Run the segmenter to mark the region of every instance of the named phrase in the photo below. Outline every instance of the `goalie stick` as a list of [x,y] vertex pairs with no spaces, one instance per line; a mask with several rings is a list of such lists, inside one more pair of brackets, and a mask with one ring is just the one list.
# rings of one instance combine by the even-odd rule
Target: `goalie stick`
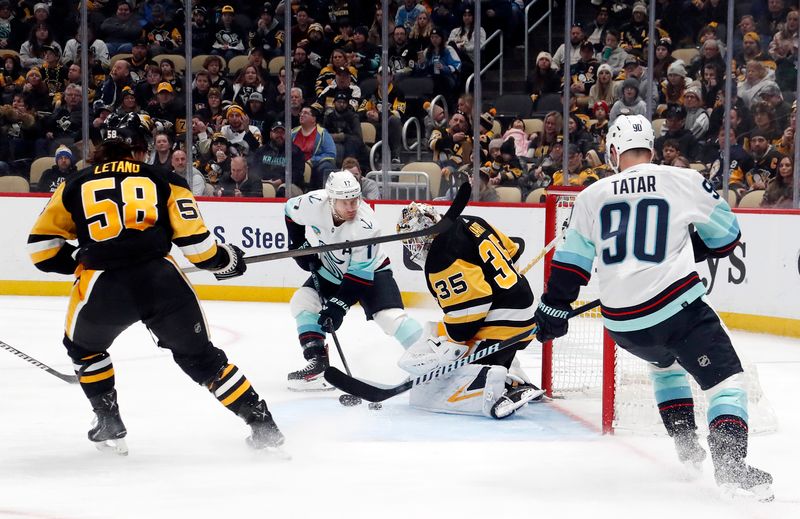
[[[424,374],[395,386],[381,385],[351,377],[334,367],[330,367],[325,370],[324,376],[327,381],[344,392],[371,402],[380,402],[405,392],[417,385],[427,382],[487,356],[509,348],[526,339],[536,334],[537,329],[535,325],[532,330],[526,331],[477,351],[466,357],[462,358]],[[601,303],[599,299],[585,304],[570,311],[569,319],[596,307]]]
[[[245,256],[244,261],[249,264],[276,260],[351,248],[403,240],[434,234],[442,233],[450,228],[469,202],[471,191],[470,183],[463,183],[459,189],[452,203],[440,221],[430,227],[416,231],[381,236],[304,248],[293,249],[267,254],[252,256]],[[191,273],[204,270],[194,266],[183,269],[183,273]]]
[[66,382],[72,384],[78,383],[78,377],[74,375],[64,374],[51,368],[45,364],[33,358],[2,341],[0,341],[0,347],[10,352],[37,367]]

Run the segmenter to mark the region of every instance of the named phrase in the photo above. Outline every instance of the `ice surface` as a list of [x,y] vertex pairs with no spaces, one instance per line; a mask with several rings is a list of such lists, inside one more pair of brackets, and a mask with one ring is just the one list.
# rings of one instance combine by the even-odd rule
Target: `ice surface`
[[[507,421],[431,414],[408,408],[406,395],[385,402],[383,411],[370,411],[365,405],[346,409],[337,402],[338,393],[295,394],[285,389],[286,373],[304,365],[286,304],[204,302],[214,341],[247,375],[267,402],[286,437],[293,461],[276,461],[247,449],[244,439],[249,429],[182,373],[165,350],[157,349],[144,326],[136,325],[124,333],[112,348],[120,406],[128,431],[129,457],[123,458],[97,452],[86,438],[92,413],[81,391],[5,352],[0,352],[3,395],[0,399],[0,518],[86,519],[93,518],[367,518],[475,518],[504,517],[583,518],[800,518],[798,383],[800,372],[800,341],[735,331],[736,345],[757,365],[764,390],[778,414],[781,429],[776,434],[752,438],[750,462],[773,473],[777,502],[770,504],[731,502],[718,498],[708,460],[701,480],[685,481],[668,437],[600,436],[597,431],[599,408],[565,402],[531,405]],[[65,298],[0,297],[0,339],[64,373],[72,369],[61,344]],[[338,334],[354,374],[376,381],[396,383],[405,377],[395,363],[401,350],[356,308]],[[538,353],[534,345],[522,355],[523,366],[538,380]],[[432,310],[411,310],[420,319],[437,317]]]

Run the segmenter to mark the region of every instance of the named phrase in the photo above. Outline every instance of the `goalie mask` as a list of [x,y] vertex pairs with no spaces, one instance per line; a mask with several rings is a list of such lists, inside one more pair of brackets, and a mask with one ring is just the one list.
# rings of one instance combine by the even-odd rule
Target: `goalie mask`
[[[403,211],[397,226],[397,233],[403,233],[412,232],[427,229],[431,227],[441,220],[439,213],[431,206],[427,204],[412,202]],[[430,246],[436,235],[428,235],[419,237],[407,239],[402,242],[404,247],[409,253],[411,261],[424,268]]]

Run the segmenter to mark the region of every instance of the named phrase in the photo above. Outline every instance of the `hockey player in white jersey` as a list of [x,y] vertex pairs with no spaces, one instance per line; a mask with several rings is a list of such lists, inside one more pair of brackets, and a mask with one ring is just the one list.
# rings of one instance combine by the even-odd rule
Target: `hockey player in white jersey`
[[762,500],[772,500],[771,474],[745,464],[748,442],[748,412],[743,370],[725,327],[707,301],[705,289],[694,267],[694,261],[730,255],[741,237],[737,220],[729,206],[703,177],[693,170],[651,164],[654,140],[651,123],[642,116],[619,116],[609,130],[607,140],[607,161],[617,174],[600,180],[582,191],[576,198],[564,242],[556,250],[547,287],[537,310],[538,338],[542,342],[567,334],[567,313],[578,296],[580,287],[588,283],[596,256],[604,324],[618,345],[650,363],[655,395],[662,420],[683,462],[699,466],[707,455],[697,439],[692,396],[686,375],[691,374],[708,398],[709,445],[717,483],[727,492],[750,495]]
[[[369,320],[374,320],[385,333],[393,337],[406,349],[422,336],[422,326],[406,314],[398,287],[393,277],[389,259],[378,244],[327,252],[321,255],[310,255],[293,258],[301,268],[311,273],[311,277],[295,293],[290,302],[291,312],[296,321],[299,341],[308,364],[305,368],[288,374],[289,389],[301,391],[328,390],[335,389],[321,376],[329,364],[324,335],[340,328],[345,315],[354,303],[359,302]],[[324,188],[287,200],[285,207],[286,222],[290,249],[378,237],[380,233],[373,210],[361,200],[361,186],[348,170],[330,173]]]

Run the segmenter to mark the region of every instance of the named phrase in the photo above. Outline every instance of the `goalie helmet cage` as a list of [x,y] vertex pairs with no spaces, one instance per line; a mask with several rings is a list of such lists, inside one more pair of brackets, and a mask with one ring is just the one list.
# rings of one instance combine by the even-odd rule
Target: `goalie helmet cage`
[[[561,338],[545,343],[542,348],[542,386],[548,396],[559,398],[587,400],[594,416],[597,411],[598,400],[601,407],[601,429],[604,434],[622,431],[641,434],[666,434],[656,406],[647,363],[617,347],[603,324],[600,308],[598,307],[570,320],[569,333]],[[548,188],[546,197],[545,230],[545,243],[549,243],[566,229],[574,201],[582,187],[557,186]],[[777,429],[777,420],[771,407],[761,389],[755,366],[743,361],[748,396],[750,431],[756,433],[772,432]],[[705,395],[689,376],[695,403],[696,421],[700,429],[707,428]],[[598,280],[593,276],[588,285],[582,288],[575,306],[599,298]],[[554,249],[545,256],[544,271],[545,288],[550,275]]]

